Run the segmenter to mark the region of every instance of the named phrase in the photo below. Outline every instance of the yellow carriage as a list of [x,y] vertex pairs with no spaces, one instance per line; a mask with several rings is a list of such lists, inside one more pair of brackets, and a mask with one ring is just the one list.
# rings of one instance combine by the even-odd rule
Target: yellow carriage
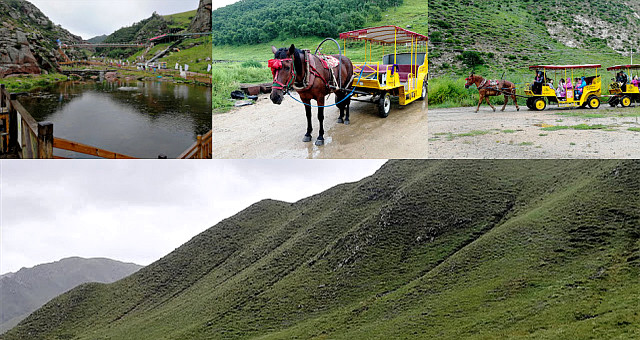
[[[380,117],[387,117],[391,108],[391,96],[397,97],[400,105],[406,105],[418,99],[424,100],[427,95],[428,77],[427,36],[395,26],[382,26],[341,33],[340,37],[344,42],[346,50],[346,41],[363,41],[365,49],[365,62],[354,62],[354,73],[353,84],[355,88],[352,100],[376,103]],[[374,61],[373,54],[373,45],[382,45],[382,58]],[[361,100],[356,97],[371,96],[371,100]],[[384,51],[385,46],[393,49],[386,55]]]
[[[560,107],[588,107],[596,110],[600,105],[601,87],[601,76],[597,74],[601,64],[588,64],[586,65],[540,65],[530,66],[528,69],[543,72],[543,81],[537,86],[533,83],[527,83],[525,87],[525,94],[528,98],[526,104],[530,109],[539,111],[546,109],[547,103],[551,104],[553,103]],[[574,79],[579,76],[580,81],[584,80],[585,86],[571,82],[571,87],[565,87],[564,96],[560,95],[556,88],[560,85],[556,80],[561,78],[566,79]],[[590,70],[593,72],[587,75]],[[549,80],[554,79],[553,83]]]
[[[640,65],[637,64],[633,65],[618,65],[607,68],[608,71],[618,71],[615,73],[626,71],[627,83],[619,83],[616,78],[612,79],[614,81],[610,84],[609,91],[611,96],[608,103],[613,107],[617,106],[619,104],[623,107],[629,107],[633,102],[640,103],[640,81],[637,79],[640,78]],[[632,79],[635,71],[636,79]]]

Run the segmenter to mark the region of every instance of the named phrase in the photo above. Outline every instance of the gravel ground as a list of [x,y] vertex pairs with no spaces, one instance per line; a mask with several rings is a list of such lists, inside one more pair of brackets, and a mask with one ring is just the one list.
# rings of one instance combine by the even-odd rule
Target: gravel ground
[[[510,104],[504,112],[494,112],[484,104],[478,113],[474,113],[475,107],[466,107],[439,109],[429,109],[429,158],[592,158],[640,158],[640,132],[631,130],[640,128],[640,107],[628,108],[611,108],[605,104],[597,110],[585,109],[554,109],[549,107],[544,111],[532,111],[525,107],[521,107],[519,112]],[[604,125],[602,129],[575,129],[578,124],[585,124],[582,128]],[[557,128],[557,126],[566,126],[570,128],[546,131],[542,128]]]
[[[314,146],[318,133],[317,108],[312,108],[313,141],[307,143],[301,142],[306,130],[306,117],[303,105],[287,96],[281,105],[274,105],[267,95],[261,95],[256,104],[235,109],[227,113],[213,114],[213,158],[251,158],[267,159],[280,158],[348,158],[352,159],[411,158],[426,158],[428,154],[427,124],[426,103],[421,101],[417,101],[404,107],[394,104],[388,117],[383,119],[377,115],[377,108],[374,104],[357,102],[351,102],[350,125],[337,124],[339,111],[336,107],[325,108],[325,146]],[[334,104],[333,94],[325,103]]]

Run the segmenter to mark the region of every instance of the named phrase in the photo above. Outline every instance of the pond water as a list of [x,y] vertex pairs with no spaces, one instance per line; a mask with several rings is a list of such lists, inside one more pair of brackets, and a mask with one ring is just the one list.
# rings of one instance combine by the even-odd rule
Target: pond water
[[[53,121],[54,136],[139,158],[157,158],[161,153],[169,158],[176,158],[195,142],[198,134],[203,135],[212,129],[211,104],[211,88],[203,86],[157,81],[116,81],[112,82],[64,82],[56,84],[52,88],[19,97],[20,102],[37,121]],[[73,158],[93,158],[90,156],[54,149],[54,155]]]

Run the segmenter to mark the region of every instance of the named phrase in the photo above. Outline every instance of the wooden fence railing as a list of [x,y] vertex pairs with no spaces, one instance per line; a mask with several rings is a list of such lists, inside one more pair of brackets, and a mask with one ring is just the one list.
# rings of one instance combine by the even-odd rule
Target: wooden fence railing
[[[53,123],[49,122],[37,122],[19,102],[15,93],[8,93],[3,83],[0,87],[0,122],[2,122],[2,126],[8,126],[7,130],[1,133],[0,144],[0,152],[7,153],[12,149],[16,149],[19,157],[23,159],[40,159],[63,158],[54,156],[54,148],[105,158],[134,158],[128,156],[105,150],[80,143],[70,141],[60,138],[53,137]],[[4,129],[0,126],[0,130]]]
[[[109,151],[84,144],[67,140],[65,139],[54,137],[53,142],[53,147],[58,149],[65,150],[107,159],[136,159],[133,157]],[[54,156],[53,158],[61,159],[62,157]]]
[[[65,158],[54,155],[54,149],[64,150],[109,159],[133,159],[133,157],[61,138],[53,137],[53,122],[37,122],[19,102],[15,93],[9,93],[5,88],[5,84],[0,84],[0,153],[7,153],[12,150],[17,151],[19,157],[25,159],[38,159]],[[177,158],[183,159],[199,159],[212,158],[212,130],[202,136],[198,134],[196,142]]]
[[181,159],[212,159],[212,130],[203,136],[199,134],[195,143],[189,148],[182,153],[178,158]]

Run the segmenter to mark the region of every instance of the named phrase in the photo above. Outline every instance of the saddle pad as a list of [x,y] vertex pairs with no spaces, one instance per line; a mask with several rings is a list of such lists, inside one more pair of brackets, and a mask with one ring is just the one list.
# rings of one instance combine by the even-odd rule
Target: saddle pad
[[319,55],[319,57],[322,62],[325,69],[331,69],[336,68],[339,64],[339,60],[336,58],[332,56],[328,55]]

